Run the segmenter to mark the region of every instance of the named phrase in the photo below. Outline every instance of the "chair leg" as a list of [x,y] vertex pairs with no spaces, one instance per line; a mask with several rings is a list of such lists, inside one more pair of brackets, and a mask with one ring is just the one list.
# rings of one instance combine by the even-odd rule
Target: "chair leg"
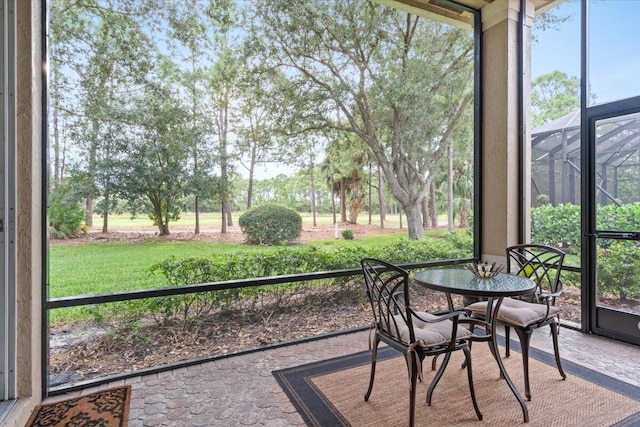
[[482,420],[482,415],[477,404],[474,388],[473,378],[472,374],[471,355],[470,348],[465,348],[463,349],[465,357],[465,364],[467,369],[468,379],[471,397],[475,412],[479,420]]
[[530,340],[533,330],[531,329],[527,329],[515,328],[520,340],[523,363],[525,394],[526,399],[529,401],[531,400],[530,384],[529,379],[529,368],[528,364],[529,358],[529,348]]
[[510,329],[512,329],[508,326],[506,325],[504,326],[505,332],[505,357],[509,357],[510,355]]
[[428,406],[431,406],[432,394],[437,384],[441,378],[447,366],[451,356],[450,352],[446,353],[443,361],[439,369],[428,387],[427,396],[426,402]]
[[421,363],[419,363],[419,359],[417,357],[412,357],[410,362],[413,366],[410,370],[410,402],[409,413],[410,417],[409,422],[409,426],[413,427],[415,422],[415,403],[416,397],[417,379],[419,375],[419,371]]
[[564,381],[566,378],[566,374],[565,374],[561,365],[561,360],[559,352],[558,337],[558,327],[557,323],[553,322],[550,325],[552,336],[556,363],[559,371]]
[[374,381],[376,364],[377,358],[377,351],[380,340],[377,336],[375,336],[371,351],[372,353],[372,358],[370,378],[369,386],[364,398],[365,401],[369,401],[368,400],[372,391]]

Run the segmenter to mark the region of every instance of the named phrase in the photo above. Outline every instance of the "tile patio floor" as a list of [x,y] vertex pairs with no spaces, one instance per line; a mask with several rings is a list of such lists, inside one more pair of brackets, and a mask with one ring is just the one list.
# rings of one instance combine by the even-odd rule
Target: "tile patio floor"
[[[316,341],[257,352],[156,374],[132,378],[69,394],[74,395],[90,393],[100,388],[106,388],[124,384],[132,384],[132,391],[129,427],[155,426],[303,426],[304,423],[272,375],[271,371],[366,350],[368,335],[366,331]],[[563,358],[640,387],[640,347],[630,345],[561,327],[560,340],[560,350]],[[552,353],[552,344],[547,330],[535,331],[532,340],[532,347]],[[49,401],[58,400],[67,396],[54,396]]]

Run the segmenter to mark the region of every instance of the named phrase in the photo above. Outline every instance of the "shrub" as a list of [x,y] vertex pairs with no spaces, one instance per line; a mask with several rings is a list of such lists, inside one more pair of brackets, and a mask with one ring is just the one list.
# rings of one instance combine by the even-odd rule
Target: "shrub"
[[[358,245],[321,249],[315,246],[290,248],[279,247],[263,252],[238,252],[230,254],[214,254],[208,257],[188,258],[180,259],[172,257],[152,266],[150,271],[164,275],[171,286],[180,286],[201,283],[313,272],[360,268],[360,260],[366,257],[377,257],[400,263],[469,257],[472,252],[473,239],[465,233],[454,233],[443,238],[419,240],[406,240],[379,248],[367,250]],[[284,306],[292,297],[332,285],[362,295],[359,281],[347,276],[313,282],[299,282],[222,290],[190,295],[182,295],[153,299],[153,305],[150,310],[162,317],[162,322],[177,318],[186,328],[197,323],[199,317],[216,310],[231,308],[243,301],[252,301],[255,305],[262,301],[275,303],[276,307]]]
[[86,217],[86,213],[81,204],[81,197],[70,184],[61,184],[52,189],[50,193],[49,224],[53,238],[75,237],[80,232],[84,224]]
[[609,293],[617,296],[622,302],[628,298],[640,298],[640,250],[635,242],[625,241],[612,241],[609,248],[599,248],[600,252],[598,260],[598,288],[600,292]]
[[546,205],[531,209],[531,241],[536,243],[549,245],[555,247],[574,248],[579,248],[581,239],[580,226],[581,217],[580,206],[571,204],[560,204],[556,206]]
[[346,240],[352,240],[354,239],[354,235],[352,230],[350,229],[346,229],[342,231],[342,237]]
[[251,209],[240,216],[239,220],[239,224],[247,242],[252,244],[265,245],[277,245],[284,242],[293,241],[300,237],[302,226],[302,217],[294,210],[273,204],[265,204]]

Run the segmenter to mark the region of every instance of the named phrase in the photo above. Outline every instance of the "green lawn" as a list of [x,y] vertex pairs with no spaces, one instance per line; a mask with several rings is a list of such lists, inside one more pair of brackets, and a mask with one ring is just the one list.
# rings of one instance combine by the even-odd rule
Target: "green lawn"
[[[50,279],[49,298],[56,298],[70,296],[99,294],[167,286],[166,280],[160,275],[150,273],[149,269],[152,265],[169,257],[207,256],[213,253],[220,253],[242,251],[264,251],[272,248],[214,242],[145,242],[143,243],[94,243],[85,245],[61,244],[51,245],[49,275]],[[359,245],[365,247],[386,245],[406,238],[406,232],[395,233],[352,240],[335,239],[314,241],[313,245],[323,247]]]
[[49,270],[50,282],[49,297],[54,298],[68,296],[98,294],[166,286],[166,280],[158,275],[151,275],[149,269],[152,265],[169,257],[206,256],[215,252],[220,253],[242,250],[263,250],[265,249],[218,242],[146,242],[144,243],[96,243],[85,245],[69,245],[59,244],[50,246],[50,266]]
[[[153,288],[165,287],[169,285],[163,275],[149,271],[151,266],[172,256],[180,258],[243,251],[272,251],[272,247],[262,247],[219,242],[165,241],[147,241],[143,242],[72,244],[52,244],[49,248],[49,298],[94,295]],[[317,240],[310,244],[321,248],[342,247],[357,245],[365,248],[388,245],[407,238],[406,230],[400,232],[350,240],[338,239]],[[50,311],[50,319],[53,324],[87,317],[87,308],[83,307],[64,308]],[[302,245],[291,248],[305,247]]]

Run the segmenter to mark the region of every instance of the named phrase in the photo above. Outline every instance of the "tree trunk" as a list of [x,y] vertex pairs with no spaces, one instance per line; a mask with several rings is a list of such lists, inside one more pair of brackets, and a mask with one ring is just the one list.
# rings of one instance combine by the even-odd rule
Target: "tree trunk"
[[386,212],[384,192],[384,183],[380,166],[378,164],[378,187],[380,222],[380,227],[384,229],[384,224]]
[[93,198],[92,194],[89,194],[86,199],[85,205],[86,215],[86,226],[90,228],[93,226]]
[[222,202],[221,205],[221,234],[226,234],[227,230],[227,224],[225,220],[226,215],[225,202]]
[[373,188],[372,183],[372,174],[371,163],[369,163],[369,172],[368,193],[368,205],[369,219],[368,224],[372,226],[372,213],[373,209],[372,204],[372,192]]
[[461,208],[459,212],[459,226],[462,228],[469,228],[469,209],[465,206],[465,207]]
[[254,169],[252,166],[249,171],[248,185],[247,194],[247,210],[251,209],[252,205],[253,188],[254,184],[254,179],[253,177],[254,173]]
[[344,179],[339,182],[340,188],[340,204],[341,218],[341,222],[346,222],[347,220],[346,207],[346,187]]
[[164,223],[164,220],[160,220],[162,221],[159,221],[158,226],[160,231],[160,235],[162,236],[166,236],[170,235],[168,224]]
[[228,123],[228,107],[226,103],[224,107],[219,113],[220,117],[219,121],[221,130],[220,135],[220,164],[222,188],[221,198],[222,202],[221,211],[221,234],[226,234],[230,216],[229,194],[228,165],[227,137]]
[[251,209],[252,205],[253,190],[254,184],[254,173],[256,161],[257,153],[256,154],[257,148],[253,145],[251,152],[251,158],[249,170],[248,184],[247,197],[247,210]]
[[156,219],[159,230],[161,236],[170,235],[168,223],[168,219],[163,216],[162,208],[160,207],[155,207]]
[[199,234],[200,232],[199,208],[199,196],[195,195],[194,207],[195,211],[195,227],[194,234]]
[[409,205],[403,206],[406,215],[408,232],[409,239],[416,240],[423,239],[425,236],[424,229],[422,225],[422,219],[420,203],[417,203]]
[[88,176],[87,188],[86,207],[86,223],[87,227],[93,227],[93,207],[94,191],[97,163],[97,140],[100,126],[98,121],[95,118],[92,122],[92,129],[89,153]]
[[102,232],[107,234],[108,230],[108,218],[109,214],[110,198],[110,194],[109,187],[108,183],[107,183],[104,195],[104,200],[103,221]]
[[428,202],[428,198],[426,195],[422,200],[421,204],[422,218],[423,227],[426,231],[427,230],[431,229],[429,217]]
[[438,226],[438,215],[437,211],[436,190],[435,185],[432,180],[429,185],[430,198],[430,211],[431,225],[432,229],[436,229]]
[[331,201],[333,220],[333,224],[336,224],[336,206],[335,202],[334,183],[332,179],[331,182]]
[[[59,127],[58,108],[54,108],[53,113],[54,142],[53,146],[54,156],[54,182],[56,186],[60,184],[61,180],[60,169],[60,144]],[[58,98],[57,97],[58,89],[57,84],[54,87],[54,99]],[[54,105],[56,105],[58,101],[54,101]]]
[[226,221],[228,226],[233,226],[233,221],[231,205],[230,199],[225,201]]
[[450,143],[447,147],[448,169],[447,179],[448,199],[448,231],[453,233],[454,229],[454,206],[453,183],[453,148]]
[[317,226],[316,215],[316,201],[314,178],[314,170],[313,163],[311,163],[310,171],[311,185],[311,210],[313,221],[313,226],[315,227]]

